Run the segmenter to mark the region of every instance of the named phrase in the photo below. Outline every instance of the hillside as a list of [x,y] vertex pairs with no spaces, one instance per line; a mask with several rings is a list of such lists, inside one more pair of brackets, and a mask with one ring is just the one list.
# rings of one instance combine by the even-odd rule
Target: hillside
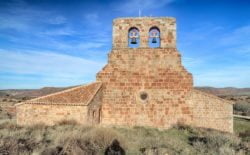
[[210,93],[218,96],[233,95],[250,95],[250,88],[241,88],[227,87],[223,88],[207,87],[195,87],[195,88],[204,92]]
[[70,87],[46,87],[39,89],[14,89],[0,90],[0,97],[7,96],[11,96],[15,98],[24,98],[22,97],[33,98],[38,97],[53,93],[57,92],[74,87],[74,86]]

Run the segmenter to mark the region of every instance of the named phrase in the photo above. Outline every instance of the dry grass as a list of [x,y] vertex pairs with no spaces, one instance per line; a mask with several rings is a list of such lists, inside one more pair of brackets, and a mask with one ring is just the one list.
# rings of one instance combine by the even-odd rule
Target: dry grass
[[116,127],[110,128],[85,126],[79,125],[73,121],[63,121],[54,126],[49,127],[42,124],[26,127],[21,127],[16,124],[14,119],[9,118],[7,114],[2,111],[0,114],[1,118],[0,123],[0,154],[13,155],[27,154],[38,155],[98,155],[104,154],[105,149],[109,146],[114,139],[117,139],[128,155],[136,155],[154,153],[158,152],[158,155],[171,154],[181,154],[185,155],[198,154],[212,154],[210,155],[223,154],[229,155],[238,154],[246,154],[250,152],[249,147],[250,143],[249,138],[249,122],[247,122],[236,120],[235,128],[236,134],[234,135],[211,130],[195,128],[180,125],[168,130],[160,130],[153,128],[138,127],[130,128],[120,128]]
[[78,125],[78,123],[74,120],[63,120],[59,122],[58,121],[57,125]]

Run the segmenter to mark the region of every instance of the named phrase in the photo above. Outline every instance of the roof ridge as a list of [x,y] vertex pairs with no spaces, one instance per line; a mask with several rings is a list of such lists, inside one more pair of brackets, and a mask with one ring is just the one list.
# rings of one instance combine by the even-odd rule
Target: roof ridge
[[31,104],[46,105],[60,105],[75,106],[86,106],[88,105],[84,105],[80,103],[62,103],[64,102],[60,103],[46,102],[42,102],[38,101],[40,102],[33,102],[35,103],[29,102],[24,103],[27,104]]

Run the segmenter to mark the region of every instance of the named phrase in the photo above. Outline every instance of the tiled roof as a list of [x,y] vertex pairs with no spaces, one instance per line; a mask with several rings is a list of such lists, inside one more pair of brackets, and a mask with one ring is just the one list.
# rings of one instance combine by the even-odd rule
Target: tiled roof
[[100,82],[94,82],[87,85],[84,85],[73,88],[59,92],[44,96],[30,100],[20,103],[16,104],[16,106],[24,104],[42,104],[61,105],[88,105],[93,98],[101,87],[102,83]]

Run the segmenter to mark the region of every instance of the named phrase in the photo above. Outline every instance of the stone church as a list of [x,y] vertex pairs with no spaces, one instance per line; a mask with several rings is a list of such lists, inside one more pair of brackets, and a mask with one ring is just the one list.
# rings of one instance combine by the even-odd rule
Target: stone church
[[114,19],[113,24],[113,44],[111,52],[108,55],[108,63],[96,76],[96,82],[80,86],[20,103],[16,105],[17,113],[17,123],[20,125],[29,125],[42,123],[48,125],[52,125],[63,120],[74,120],[80,124],[108,126],[143,126],[154,127],[162,129],[167,129],[178,123],[199,127],[210,128],[228,132],[233,132],[233,103],[209,94],[197,90],[193,88],[193,81],[192,74],[185,69],[181,62],[181,56],[176,47],[176,22],[175,18],[160,17],[159,18],[147,17],[140,17],[136,18],[122,18]]

